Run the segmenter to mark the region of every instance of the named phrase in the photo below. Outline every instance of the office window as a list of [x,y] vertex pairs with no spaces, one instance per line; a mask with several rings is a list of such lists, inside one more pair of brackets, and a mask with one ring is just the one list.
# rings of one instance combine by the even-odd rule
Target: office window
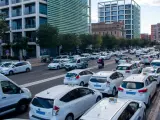
[[131,5],[125,5],[125,9],[131,9]]
[[47,15],[47,5],[40,3],[39,8],[40,13],[43,14]]
[[40,26],[42,24],[46,24],[47,22],[47,18],[41,17],[40,18]]
[[31,3],[33,4],[29,4],[25,5],[24,15],[25,13],[25,15],[30,14],[36,13],[35,12],[35,3]]
[[116,16],[112,16],[112,19],[110,20],[116,21],[117,19],[117,17]]
[[118,18],[119,20],[123,20],[125,18],[123,17],[125,16],[122,15],[118,16]]
[[104,16],[104,12],[100,12],[100,16]]
[[124,11],[122,10],[117,13],[121,14],[124,14]]
[[106,16],[110,16],[110,12],[106,12],[105,15]]
[[131,24],[131,20],[127,20],[126,19],[125,24]]
[[118,7],[120,11],[121,10],[124,10],[124,5]]
[[106,21],[110,20],[110,17],[106,17]]
[[107,12],[111,11],[110,10],[110,7],[106,7],[105,10]]
[[112,15],[117,15],[117,12],[111,12]]
[[100,8],[99,9],[100,12],[104,12],[104,8],[102,7]]
[[104,22],[104,17],[100,17],[99,20],[100,18],[100,22]]
[[125,29],[131,29],[131,25],[125,25]]
[[117,7],[113,6],[112,5],[111,10],[117,10]]

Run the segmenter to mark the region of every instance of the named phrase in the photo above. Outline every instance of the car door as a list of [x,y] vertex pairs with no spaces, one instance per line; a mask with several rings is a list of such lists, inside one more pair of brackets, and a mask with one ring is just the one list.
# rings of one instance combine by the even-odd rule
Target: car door
[[117,120],[143,120],[143,108],[141,108],[139,107],[139,103],[135,102],[130,102],[126,107],[121,113]]
[[93,91],[94,90],[91,90],[87,88],[78,88],[79,90],[80,96],[83,97],[83,104],[84,102],[83,106],[84,110],[83,108],[83,113],[91,107],[96,103],[96,96]]
[[133,63],[132,68],[132,74],[137,74],[138,73],[138,69],[135,63],[134,65]]
[[123,81],[124,77],[122,73],[117,72],[118,78],[117,77],[118,83],[118,88],[120,86]]
[[110,76],[110,86],[113,90],[114,86],[117,88],[118,88],[118,74],[116,72],[114,73]]
[[13,109],[17,106],[16,105],[20,99],[21,98],[20,93],[20,88],[15,85],[9,81],[1,81],[0,84],[2,93],[0,96],[1,97],[0,100],[0,113],[2,113],[9,110]]
[[13,70],[14,68],[14,73],[18,73],[22,71],[21,66],[22,64],[21,63],[17,63],[16,65],[15,63]]
[[93,74],[93,73],[87,70],[85,72],[84,70],[85,73],[86,79],[86,83],[87,85],[90,79]]
[[150,80],[152,88],[152,96],[155,94],[157,86],[157,82],[155,81],[154,80],[153,76],[149,76],[148,79],[149,80]]
[[81,95],[80,97],[80,94],[78,89],[75,89],[69,92],[60,99],[60,101],[66,102],[65,103],[62,107],[61,105],[62,109],[64,109],[70,113],[73,113],[74,114],[74,118],[80,117],[83,113],[84,109],[85,106],[83,106],[84,104],[84,99]]
[[21,71],[21,72],[25,72],[27,68],[27,64],[28,65],[26,62],[22,62],[20,67]]

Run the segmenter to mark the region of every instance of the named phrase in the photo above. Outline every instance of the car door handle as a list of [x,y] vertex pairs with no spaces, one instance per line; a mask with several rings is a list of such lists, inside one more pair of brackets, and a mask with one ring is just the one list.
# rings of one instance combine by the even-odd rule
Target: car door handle
[[2,97],[2,99],[6,99],[6,97]]

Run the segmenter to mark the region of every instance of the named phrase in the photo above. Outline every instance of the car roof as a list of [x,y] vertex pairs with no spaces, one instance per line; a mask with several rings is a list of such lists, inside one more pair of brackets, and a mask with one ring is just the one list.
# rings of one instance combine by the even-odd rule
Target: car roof
[[140,63],[142,61],[131,61],[131,63]]
[[35,95],[37,97],[45,98],[50,99],[55,99],[60,97],[64,95],[70,91],[77,88],[80,88],[80,86],[76,86],[62,85],[59,85],[52,87],[41,92]]
[[151,62],[160,62],[160,60],[154,60]]
[[83,69],[76,69],[68,72],[69,73],[74,73],[78,74],[83,71],[87,71]]
[[98,72],[92,75],[95,76],[108,77],[109,76],[115,72],[116,71],[102,71]]
[[149,75],[137,74],[133,74],[131,75],[122,81],[136,82],[144,82],[144,81],[148,76]]
[[109,102],[109,98],[104,98],[85,113],[82,117],[82,119],[84,118],[92,120],[92,119],[95,120],[111,120],[117,113],[118,115],[118,111],[126,104],[132,100],[117,98],[117,102],[113,103],[115,102]]
[[122,64],[124,63],[117,65],[119,66],[131,66],[133,64],[127,63]]

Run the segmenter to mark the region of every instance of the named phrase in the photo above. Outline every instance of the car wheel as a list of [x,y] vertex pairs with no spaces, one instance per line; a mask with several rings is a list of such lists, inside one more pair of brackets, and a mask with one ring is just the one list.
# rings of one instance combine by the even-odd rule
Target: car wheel
[[27,67],[26,72],[30,72],[30,69],[28,68]]
[[84,86],[84,82],[82,81],[80,84],[80,86]]
[[15,73],[13,71],[9,71],[9,75],[13,75]]
[[151,97],[149,97],[148,100],[147,107],[149,107],[151,103]]
[[59,68],[61,67],[57,66],[57,70],[61,69]]
[[116,88],[114,87],[112,91],[112,95],[113,97],[116,96]]
[[99,95],[96,100],[96,103],[100,101],[101,99],[101,97]]
[[72,114],[71,114],[67,115],[68,116],[64,119],[67,120],[74,120],[74,118]]
[[24,100],[22,101],[21,101],[17,104],[16,111],[20,113],[22,113],[26,111],[27,111],[28,107],[28,105],[26,101]]

